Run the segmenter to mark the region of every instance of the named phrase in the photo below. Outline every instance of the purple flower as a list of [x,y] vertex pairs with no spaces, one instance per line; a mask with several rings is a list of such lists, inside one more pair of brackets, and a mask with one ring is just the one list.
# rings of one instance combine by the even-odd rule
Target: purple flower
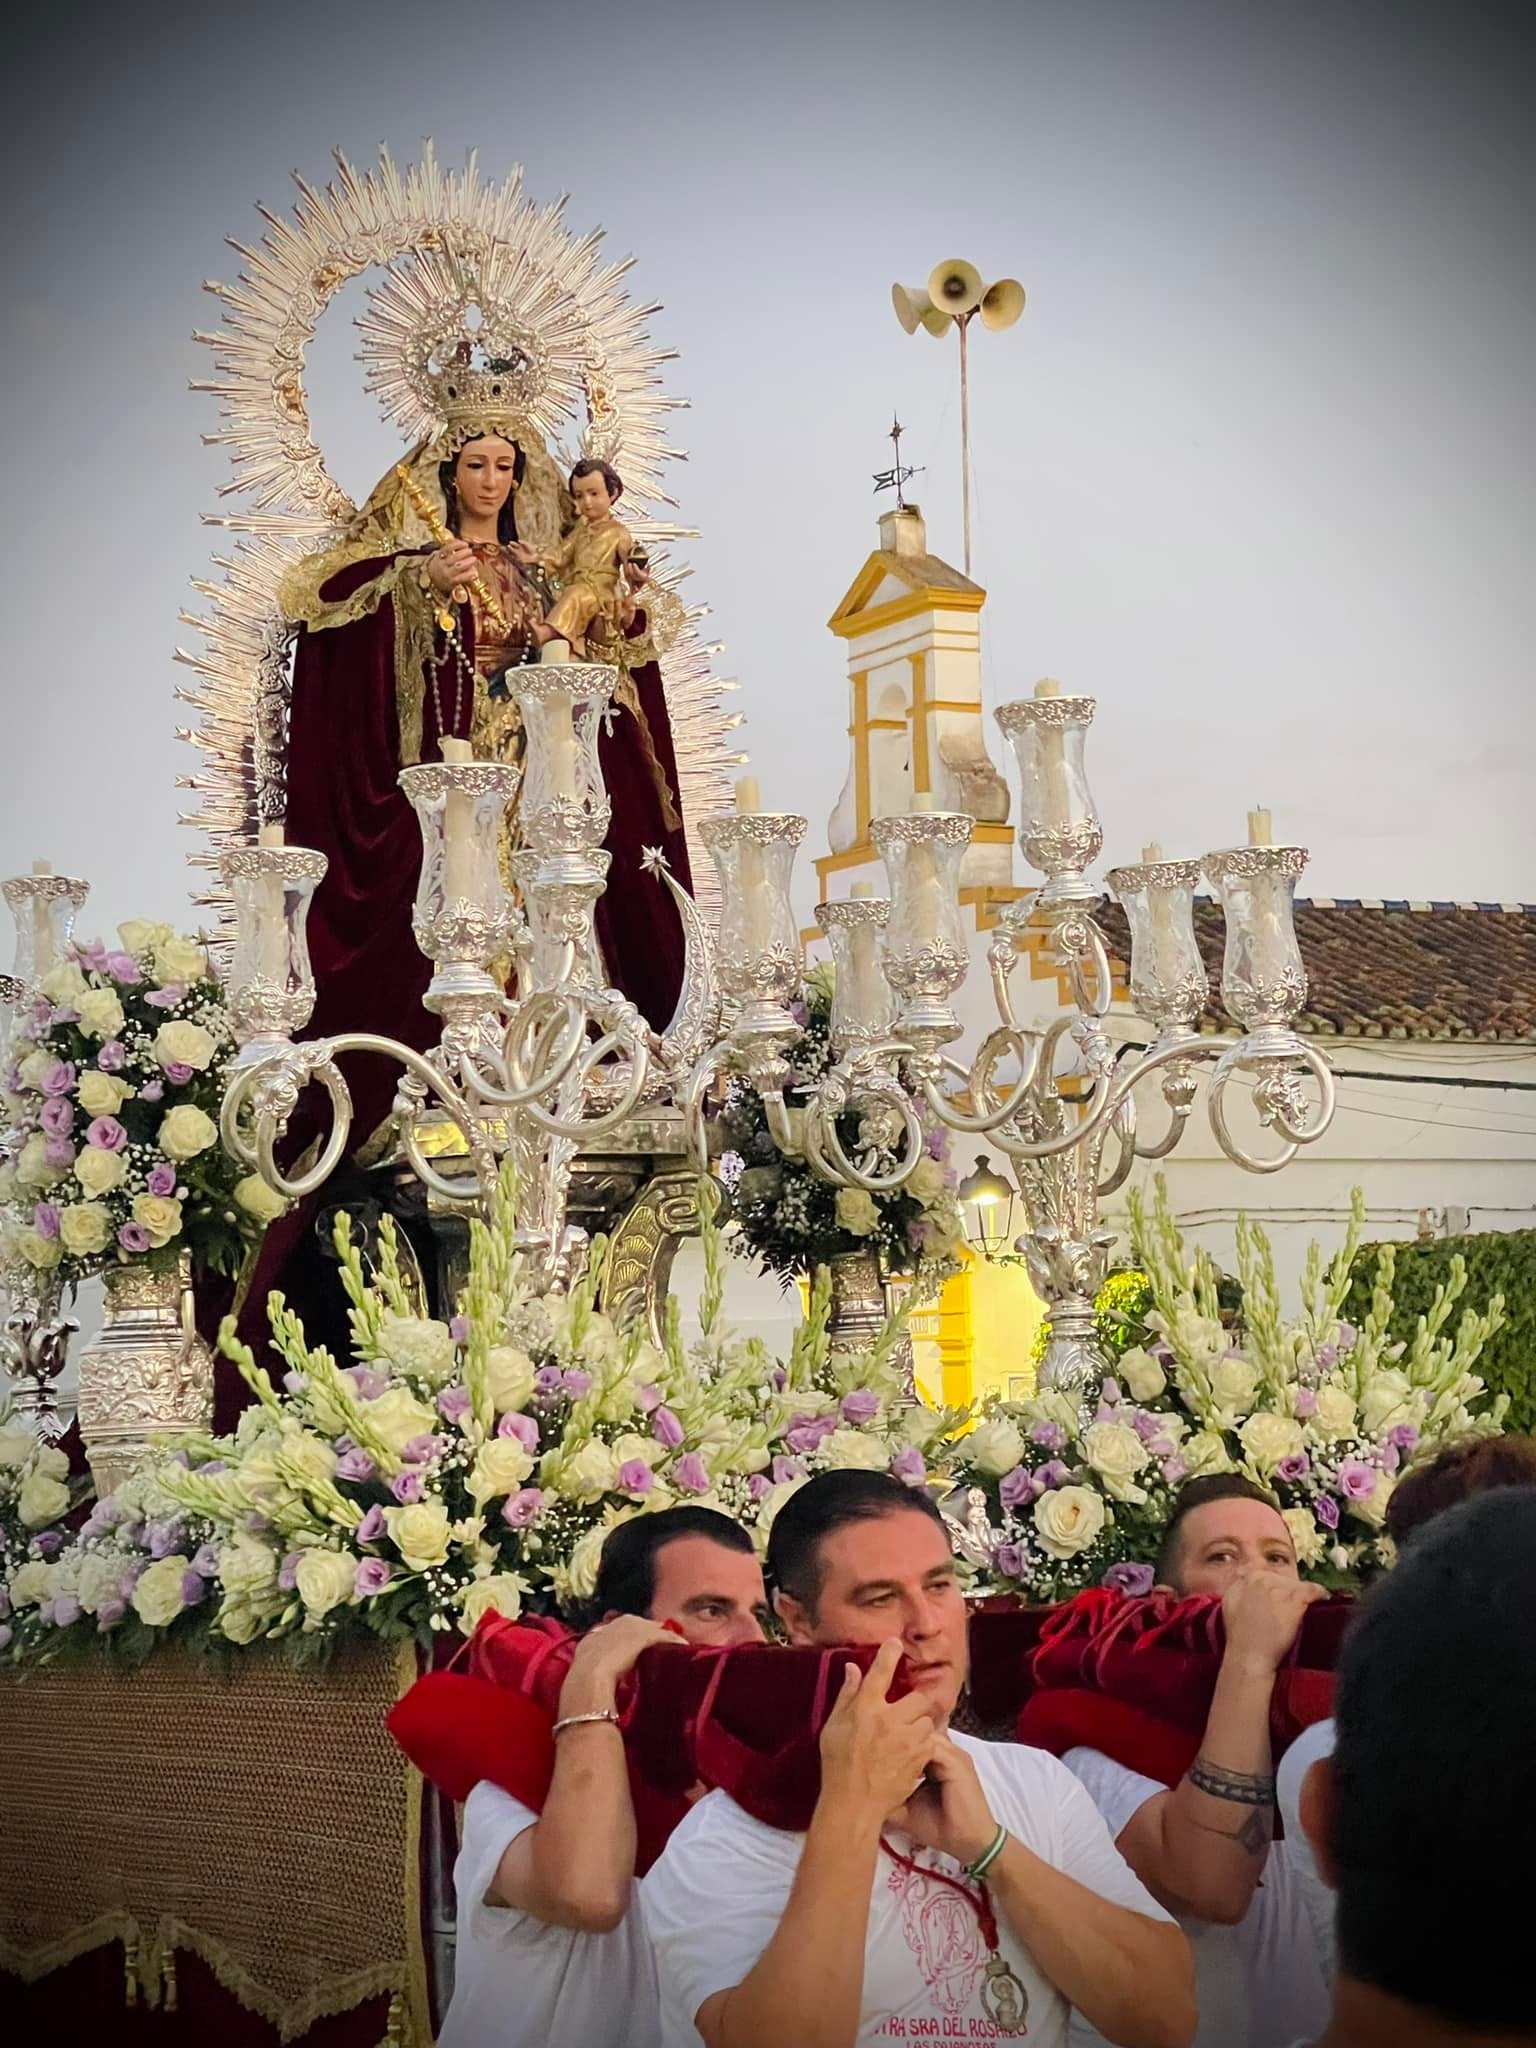
[[199,1468],[200,1476],[214,1476],[225,1471],[227,1467],[227,1461],[220,1459],[210,1459]]
[[1341,1352],[1347,1352],[1355,1347],[1358,1340],[1359,1333],[1356,1326],[1348,1322],[1341,1322],[1338,1331],[1338,1345]]
[[39,1236],[46,1239],[55,1239],[59,1235],[61,1215],[58,1206],[48,1202],[41,1202],[35,1205],[33,1216],[33,1226]]
[[1163,1460],[1162,1475],[1166,1483],[1171,1486],[1176,1486],[1184,1480],[1188,1473],[1188,1463],[1181,1455],[1175,1454]]
[[121,1042],[114,1039],[103,1042],[98,1051],[96,1058],[97,1069],[105,1073],[112,1074],[121,1072],[126,1063],[126,1050]]
[[924,1143],[924,1148],[930,1158],[941,1163],[947,1159],[949,1151],[949,1133],[941,1124],[932,1129],[927,1133]]
[[1151,1443],[1159,1434],[1163,1426],[1162,1417],[1143,1411],[1137,1411],[1134,1416],[1132,1425],[1139,1439],[1145,1444]]
[[651,1415],[662,1403],[662,1394],[660,1388],[651,1383],[642,1383],[635,1388],[635,1395],[637,1404],[642,1414]]
[[656,1441],[668,1449],[678,1449],[686,1439],[682,1423],[667,1405],[659,1405],[651,1416],[651,1434]]
[[1389,1474],[1397,1472],[1401,1461],[1401,1453],[1395,1445],[1388,1442],[1381,1445],[1377,1451],[1375,1460],[1380,1470]]
[[798,1455],[808,1455],[816,1450],[824,1438],[838,1427],[838,1417],[834,1412],[820,1417],[800,1415],[793,1418],[785,1432],[784,1439],[789,1449]]
[[57,1168],[67,1168],[74,1163],[74,1151],[68,1137],[50,1137],[46,1140],[44,1152],[45,1161],[49,1166]]
[[39,1114],[39,1126],[47,1136],[66,1137],[72,1132],[75,1120],[74,1105],[66,1098],[50,1098],[43,1105]]
[[592,1383],[591,1375],[583,1369],[573,1367],[564,1374],[564,1391],[571,1400],[576,1401],[582,1399],[589,1393]]
[[13,1611],[8,1586],[0,1581],[0,1620],[8,1619]]
[[910,1248],[915,1252],[921,1252],[925,1249],[932,1234],[932,1224],[926,1217],[920,1216],[910,1220],[906,1227],[906,1234]]
[[1298,1387],[1294,1396],[1295,1411],[1298,1418],[1305,1420],[1316,1414],[1318,1403],[1318,1397],[1315,1390],[1305,1387]]
[[129,1221],[120,1227],[117,1233],[118,1242],[122,1249],[132,1254],[138,1254],[148,1251],[151,1247],[152,1241],[148,1228],[135,1221]]
[[1034,1443],[1051,1452],[1058,1453],[1066,1447],[1067,1437],[1064,1427],[1056,1422],[1047,1420],[1036,1423],[1030,1430],[1030,1438]]
[[1011,1510],[1029,1502],[1035,1495],[1031,1471],[1025,1466],[1019,1464],[1003,1476],[999,1486],[999,1497],[1002,1505],[1006,1510]]
[[59,1098],[69,1095],[75,1086],[77,1077],[75,1066],[71,1062],[56,1061],[42,1074],[41,1091],[46,1097]]
[[184,1607],[190,1607],[198,1604],[205,1597],[207,1590],[207,1583],[203,1576],[194,1569],[190,1568],[182,1574],[181,1587],[181,1596]]
[[100,1603],[96,1611],[97,1626],[99,1631],[105,1631],[118,1624],[123,1618],[127,1610],[126,1602],[119,1598],[110,1598]]
[[30,1547],[33,1553],[41,1558],[50,1559],[55,1556],[62,1547],[64,1538],[61,1532],[54,1530],[44,1532],[33,1538]]
[[425,1488],[419,1472],[406,1470],[390,1481],[390,1490],[396,1501],[403,1505],[418,1503],[424,1498]]
[[256,1535],[263,1535],[270,1532],[273,1525],[269,1518],[257,1511],[252,1510],[243,1517],[242,1526],[246,1533]]
[[787,1384],[787,1373],[783,1367],[775,1367],[770,1376],[771,1383],[776,1392],[783,1393]]
[[1368,1500],[1374,1493],[1378,1479],[1378,1471],[1360,1459],[1348,1458],[1341,1462],[1338,1481],[1340,1494],[1347,1500]]
[[1051,1460],[1036,1471],[1035,1478],[1041,1490],[1053,1490],[1070,1482],[1071,1473],[1068,1467],[1058,1460]]
[[191,1081],[195,1071],[191,1066],[179,1061],[169,1061],[164,1068],[165,1077],[172,1085],[179,1086],[185,1085]]
[[154,1560],[164,1559],[179,1550],[184,1539],[184,1529],[178,1521],[150,1523],[145,1532],[145,1545]]
[[683,1490],[690,1493],[701,1494],[709,1491],[711,1484],[710,1476],[702,1458],[697,1452],[689,1452],[676,1462],[672,1469],[672,1475],[677,1485]]
[[71,949],[77,964],[88,971],[101,972],[105,970],[107,959],[107,951],[104,943],[100,938],[87,942],[77,940]]
[[128,1566],[119,1582],[119,1595],[125,1602],[131,1599],[139,1579],[147,1568],[147,1564],[141,1562]]
[[528,1528],[537,1520],[544,1504],[544,1493],[540,1488],[526,1487],[509,1496],[503,1505],[502,1516],[509,1527],[516,1529]]
[[1337,1530],[1340,1519],[1340,1511],[1337,1503],[1330,1495],[1322,1495],[1313,1504],[1313,1510],[1316,1520],[1331,1531]]
[[384,1535],[386,1527],[383,1508],[376,1504],[369,1508],[359,1521],[354,1532],[355,1539],[360,1545],[377,1541]]
[[1111,1565],[1102,1575],[1101,1584],[1128,1597],[1141,1597],[1150,1593],[1155,1583],[1155,1569],[1151,1564],[1127,1560]]
[[450,1336],[455,1345],[462,1346],[468,1343],[470,1332],[469,1319],[462,1313],[451,1318],[448,1325]]
[[159,1009],[170,1010],[175,1008],[182,1000],[186,992],[185,987],[181,985],[170,984],[160,989],[147,992],[144,1000],[149,1004]]
[[300,1370],[289,1370],[282,1375],[282,1384],[285,1390],[292,1398],[300,1395],[308,1385],[308,1376]]
[[355,1447],[338,1457],[335,1469],[335,1477],[354,1482],[365,1482],[373,1477],[376,1468],[371,1455]]
[[454,1384],[443,1389],[438,1395],[436,1405],[444,1419],[455,1424],[461,1422],[470,1411],[472,1404],[468,1389],[460,1384]]
[[88,1540],[105,1533],[116,1527],[122,1517],[122,1511],[113,1497],[109,1496],[94,1502],[86,1521],[79,1532],[82,1539]]
[[1275,1466],[1275,1475],[1277,1479],[1293,1484],[1301,1482],[1309,1475],[1311,1468],[1311,1460],[1305,1452],[1300,1452],[1283,1457]]
[[278,1580],[279,1590],[292,1591],[296,1588],[296,1572],[303,1553],[297,1550],[286,1554],[279,1569]]
[[121,1531],[123,1542],[140,1548],[146,1544],[146,1526],[142,1519],[130,1519],[123,1523]]
[[217,1576],[219,1564],[219,1551],[216,1545],[210,1542],[200,1546],[191,1560],[191,1569],[206,1578]]
[[992,1551],[992,1564],[996,1572],[1004,1578],[1022,1579],[1025,1571],[1024,1552],[1018,1544],[1001,1544]]
[[1326,1371],[1331,1369],[1338,1363],[1339,1353],[1337,1345],[1325,1342],[1316,1349],[1315,1360],[1318,1367]]
[[1113,1377],[1105,1377],[1101,1384],[1101,1399],[1104,1403],[1112,1405],[1119,1403],[1122,1398],[1122,1391],[1118,1380]]
[[176,1186],[176,1168],[168,1162],[163,1161],[152,1167],[147,1180],[147,1190],[150,1195],[159,1198],[168,1198],[174,1194]]
[[438,1457],[445,1446],[445,1440],[432,1433],[422,1433],[407,1441],[402,1449],[401,1456],[407,1463],[418,1465],[428,1464]]
[[806,1476],[807,1468],[801,1460],[777,1455],[773,1460],[771,1471],[772,1483],[778,1485],[791,1483]]
[[626,1460],[620,1466],[617,1476],[617,1489],[626,1493],[643,1495],[650,1491],[654,1483],[654,1477],[648,1464],[639,1457]]
[[56,1626],[62,1627],[71,1626],[81,1618],[82,1610],[80,1601],[74,1594],[64,1594],[57,1597],[53,1603],[53,1620]]
[[1401,1453],[1410,1454],[1416,1449],[1420,1440],[1420,1432],[1418,1426],[1411,1424],[1401,1424],[1393,1427],[1388,1433],[1386,1442]]
[[872,1390],[856,1389],[844,1397],[841,1404],[841,1411],[844,1418],[850,1425],[862,1426],[874,1420],[879,1411],[879,1398]]
[[539,1448],[539,1428],[533,1417],[521,1412],[508,1412],[499,1417],[495,1434],[502,1438],[515,1438],[530,1456],[536,1455]]
[[143,975],[137,962],[132,955],[121,951],[107,953],[104,963],[104,969],[115,981],[124,986],[136,986],[142,981]]
[[557,1366],[546,1366],[538,1369],[535,1376],[535,1388],[536,1396],[546,1401],[556,1399],[564,1389],[564,1377]]
[[138,1094],[141,1101],[153,1104],[158,1103],[163,1099],[164,1091],[163,1081],[156,1079],[151,1079],[140,1086]]
[[357,1597],[362,1598],[376,1595],[388,1585],[393,1575],[393,1566],[383,1558],[369,1557],[360,1560],[354,1573],[354,1592]]
[[771,1492],[773,1483],[766,1473],[751,1474],[748,1480],[748,1488],[750,1496],[754,1502],[760,1502]]
[[363,1365],[355,1365],[345,1369],[345,1376],[351,1379],[361,1400],[374,1400],[385,1392],[389,1384],[387,1374]]
[[[31,1036],[34,1040],[40,1039],[54,1021],[54,1010],[47,998],[39,996],[35,998],[28,1012]],[[19,1088],[12,1088],[10,1092],[19,1092]]]
[[925,1460],[922,1453],[916,1446],[908,1445],[901,1448],[891,1459],[889,1468],[892,1474],[911,1486],[923,1483],[927,1476]]
[[1159,1338],[1147,1347],[1149,1355],[1165,1365],[1173,1359],[1172,1347],[1163,1339]]

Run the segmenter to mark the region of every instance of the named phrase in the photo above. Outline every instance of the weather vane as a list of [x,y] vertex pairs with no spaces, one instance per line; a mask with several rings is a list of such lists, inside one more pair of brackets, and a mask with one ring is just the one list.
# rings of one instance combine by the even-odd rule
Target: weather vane
[[896,490],[896,509],[905,509],[906,502],[903,495],[903,485],[917,474],[923,473],[922,466],[903,465],[900,458],[900,440],[904,430],[893,412],[893,424],[888,436],[893,441],[894,462],[892,467],[873,476],[875,494],[892,489]]

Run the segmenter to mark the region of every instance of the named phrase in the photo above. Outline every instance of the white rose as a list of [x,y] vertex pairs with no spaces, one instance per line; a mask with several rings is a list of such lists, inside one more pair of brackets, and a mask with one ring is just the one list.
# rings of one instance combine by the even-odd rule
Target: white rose
[[248,1645],[262,1634],[267,1625],[268,1615],[264,1610],[240,1599],[230,1599],[225,1602],[218,1615],[218,1628],[226,1639],[238,1645]]
[[550,1466],[553,1487],[568,1497],[581,1501],[595,1501],[615,1485],[618,1467],[610,1446],[599,1439],[591,1438],[571,1455],[557,1453],[545,1463]]
[[329,1443],[307,1432],[298,1432],[284,1437],[279,1448],[280,1470],[296,1486],[309,1488],[324,1485],[333,1478],[336,1462],[336,1454]]
[[295,1585],[308,1617],[318,1620],[333,1609],[351,1599],[357,1560],[348,1555],[328,1549],[312,1548],[303,1552],[295,1572]]
[[835,1203],[835,1213],[837,1224],[851,1235],[862,1237],[873,1234],[879,1227],[880,1215],[872,1196],[865,1190],[858,1188],[844,1188],[838,1192]]
[[1396,1476],[1383,1472],[1378,1475],[1372,1495],[1362,1500],[1351,1500],[1346,1503],[1346,1512],[1375,1530],[1384,1525],[1387,1506],[1397,1482]]
[[1010,1419],[999,1416],[983,1422],[962,1443],[964,1456],[983,1477],[1000,1478],[1019,1464],[1027,1448],[1022,1433]]
[[0,1469],[10,1469],[26,1464],[38,1445],[38,1439],[28,1430],[24,1429],[0,1427]]
[[74,1163],[75,1178],[89,1196],[98,1197],[108,1193],[120,1186],[126,1174],[127,1166],[125,1155],[96,1147],[88,1147],[79,1154]]
[[29,1228],[19,1233],[15,1240],[15,1247],[23,1260],[39,1272],[51,1272],[61,1263],[65,1253],[65,1246],[60,1237],[47,1238],[34,1229]]
[[871,1433],[854,1428],[839,1428],[822,1441],[821,1450],[828,1468],[835,1470],[885,1470],[889,1462],[889,1453],[882,1439]]
[[148,1232],[152,1248],[159,1249],[171,1243],[181,1232],[183,1220],[183,1204],[175,1198],[144,1194],[135,1198],[133,1205],[133,1218]]
[[919,1160],[907,1180],[902,1191],[908,1194],[926,1209],[946,1192],[946,1178],[944,1168],[936,1161],[925,1154]]
[[93,988],[80,995],[74,1005],[79,1014],[79,1027],[86,1035],[103,1041],[117,1037],[124,1027],[125,1015],[121,1002],[114,990]]
[[241,1534],[222,1547],[219,1560],[219,1578],[227,1594],[236,1599],[252,1601],[276,1591],[280,1559],[274,1550],[250,1536]]
[[477,1454],[468,1479],[469,1491],[477,1503],[483,1505],[487,1500],[510,1494],[522,1485],[533,1471],[533,1460],[515,1437],[496,1437],[486,1442]]
[[18,1494],[17,1509],[22,1524],[28,1528],[40,1528],[56,1520],[68,1510],[70,1503],[70,1489],[58,1479],[34,1470],[24,1481]]
[[393,1315],[385,1316],[379,1339],[380,1354],[396,1369],[419,1379],[432,1388],[448,1384],[456,1370],[456,1346],[447,1325],[439,1321]]
[[1250,1416],[1239,1429],[1239,1440],[1256,1470],[1267,1478],[1283,1459],[1295,1455],[1303,1449],[1304,1433],[1299,1421],[1273,1412],[1261,1411]]
[[187,1560],[180,1556],[172,1556],[150,1564],[138,1580],[132,1596],[134,1610],[150,1627],[167,1627],[183,1610],[182,1581],[187,1569]]
[[1123,1423],[1096,1422],[1084,1432],[1082,1441],[1088,1465],[1101,1477],[1105,1488],[1113,1497],[1127,1501],[1145,1499],[1144,1491],[1133,1483],[1135,1476],[1148,1462],[1148,1453],[1134,1430]]
[[63,1006],[75,1006],[90,986],[78,964],[70,960],[54,965],[42,979],[40,985],[41,992],[52,1003]]
[[1180,1454],[1184,1458],[1190,1478],[1231,1471],[1233,1467],[1224,1439],[1218,1431],[1203,1430],[1192,1434],[1182,1445]]
[[1302,1566],[1314,1565],[1322,1560],[1327,1547],[1325,1535],[1309,1508],[1293,1507],[1282,1511],[1282,1517],[1290,1532],[1298,1563]]
[[52,1596],[52,1569],[45,1561],[35,1560],[23,1564],[16,1570],[9,1583],[10,1598],[15,1608],[39,1604]]
[[807,1482],[807,1478],[798,1478],[775,1485],[764,1497],[759,1506],[754,1532],[760,1548],[765,1546],[774,1521],[786,1502]]
[[392,1452],[399,1453],[414,1437],[434,1432],[437,1418],[434,1411],[423,1404],[406,1387],[397,1385],[389,1388],[375,1399],[362,1405],[361,1412],[369,1429],[377,1434]]
[[445,1563],[449,1554],[452,1532],[447,1512],[439,1502],[429,1502],[384,1509],[384,1517],[390,1536],[406,1565],[413,1571],[423,1571]]
[[524,1598],[528,1590],[527,1582],[515,1573],[499,1573],[473,1581],[466,1590],[460,1603],[461,1629],[464,1634],[471,1634],[485,1613],[491,1610],[509,1620],[516,1620],[522,1610]]
[[666,1448],[655,1439],[630,1432],[622,1434],[613,1440],[611,1448],[616,1464],[621,1467],[626,1463],[637,1460],[652,1469],[667,1456]]
[[72,1256],[86,1256],[101,1252],[111,1241],[113,1232],[110,1212],[98,1202],[66,1206],[60,1213],[59,1236],[65,1250]]
[[1363,1390],[1360,1405],[1361,1421],[1366,1434],[1377,1438],[1393,1426],[1418,1421],[1420,1413],[1420,1405],[1415,1391],[1406,1374],[1399,1370],[1388,1368],[1372,1372]]
[[137,956],[151,952],[155,947],[170,940],[174,935],[171,926],[160,922],[139,919],[127,921],[118,926],[118,935],[124,952]]
[[200,1071],[206,1070],[212,1062],[216,1051],[215,1040],[206,1029],[187,1020],[170,1020],[160,1027],[153,1043],[154,1056],[161,1066],[181,1065]]
[[46,1156],[47,1139],[40,1133],[35,1133],[25,1141],[15,1165],[16,1179],[21,1186],[29,1188],[47,1187],[61,1178],[66,1169],[51,1165]]
[[557,1569],[556,1576],[563,1598],[570,1601],[582,1601],[590,1599],[595,1591],[597,1574],[603,1546],[614,1524],[599,1523],[584,1533],[573,1546],[569,1559],[563,1570]]
[[1070,1438],[1076,1436],[1080,1421],[1080,1414],[1076,1403],[1061,1390],[1048,1389],[1034,1395],[1021,1404],[1021,1411],[1030,1423],[1053,1422],[1062,1428]]
[[536,1368],[533,1359],[520,1349],[509,1344],[490,1348],[486,1363],[487,1383],[493,1407],[498,1414],[523,1411],[535,1387]]
[[262,1225],[270,1224],[286,1213],[288,1205],[287,1200],[269,1187],[259,1174],[253,1173],[242,1178],[233,1189],[236,1206]]
[[1115,1367],[1116,1376],[1123,1381],[1133,1398],[1141,1404],[1156,1400],[1166,1389],[1166,1376],[1160,1362],[1142,1347],[1133,1347],[1121,1355]]
[[1108,1512],[1104,1498],[1095,1490],[1080,1485],[1068,1485],[1042,1495],[1034,1505],[1033,1517],[1040,1544],[1051,1556],[1064,1560],[1080,1554],[1095,1542],[1105,1526]]
[[189,1161],[214,1145],[218,1139],[218,1127],[204,1111],[192,1104],[180,1104],[170,1110],[161,1122],[158,1134],[158,1142],[166,1157],[179,1163]]
[[134,1095],[134,1088],[115,1077],[93,1069],[87,1071],[80,1077],[77,1094],[81,1107],[89,1117],[115,1116],[123,1103]]
[[68,1456],[54,1445],[42,1445],[35,1451],[34,1468],[54,1478],[63,1479],[69,1477],[70,1465]]
[[1209,1370],[1214,1401],[1221,1411],[1234,1417],[1250,1410],[1258,1394],[1259,1374],[1247,1360],[1235,1355],[1218,1359]]
[[205,978],[208,972],[207,956],[202,944],[188,938],[171,936],[156,944],[153,953],[153,973],[162,985],[191,985]]
[[1356,1403],[1344,1388],[1330,1381],[1317,1388],[1317,1407],[1308,1425],[1317,1438],[1330,1440],[1355,1434],[1357,1419]]

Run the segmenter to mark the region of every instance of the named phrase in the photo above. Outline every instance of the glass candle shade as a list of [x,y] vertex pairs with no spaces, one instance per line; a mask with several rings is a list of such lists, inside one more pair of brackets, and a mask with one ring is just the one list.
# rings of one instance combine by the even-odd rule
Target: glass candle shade
[[1194,932],[1193,897],[1201,869],[1197,861],[1164,860],[1123,866],[1110,871],[1106,881],[1126,913],[1131,933],[1130,990],[1138,1012],[1160,1031],[1193,1027],[1207,1004],[1209,980]]
[[835,972],[829,1034],[835,1051],[877,1044],[889,1039],[896,1026],[897,1004],[882,961],[882,944],[892,905],[885,899],[858,897],[822,903],[816,910],[817,921],[830,942]]
[[973,820],[966,814],[951,812],[917,812],[872,820],[870,836],[886,867],[891,901],[885,948],[886,976],[903,1003],[902,1032],[942,1030],[946,1040],[960,1032],[947,999],[966,977],[968,958],[959,902],[960,868],[972,834]]
[[1201,865],[1221,899],[1226,925],[1221,997],[1228,1013],[1248,1031],[1277,1026],[1288,1028],[1306,1000],[1308,981],[1294,933],[1293,904],[1295,885],[1307,862],[1307,850],[1294,846],[1255,846],[1207,854]]
[[737,812],[716,814],[702,819],[699,830],[717,870],[721,902],[717,948],[718,971],[723,988],[736,998],[784,1005],[799,991],[802,946],[789,895],[795,855],[807,829],[805,817],[785,813]]
[[521,809],[522,831],[528,846],[541,853],[579,853],[602,846],[611,815],[597,749],[602,720],[609,712],[618,672],[610,666],[584,663],[547,663],[509,671],[510,685],[521,714],[527,742]]
[[228,985],[230,1010],[241,1047],[290,1037],[309,1022],[315,999],[315,986],[307,941],[307,918],[312,897],[328,866],[324,854],[297,845],[233,849],[222,857],[219,869],[234,902],[236,928]]
[[483,966],[508,950],[514,921],[513,907],[502,878],[499,859],[500,834],[507,807],[517,787],[518,771],[507,764],[474,761],[417,765],[400,771],[400,783],[417,814],[424,848],[412,925],[417,944],[435,962],[455,960]]
[[16,939],[12,979],[20,983],[24,994],[33,991],[46,973],[62,959],[72,940],[76,918],[90,891],[85,881],[49,873],[15,877],[3,882],[3,894],[15,921]]
[[512,855],[512,870],[522,901],[528,929],[528,966],[520,981],[520,996],[552,989],[558,984],[567,942],[575,946],[570,978],[578,985],[599,990],[604,984],[604,975],[592,920],[593,905],[605,886],[612,856],[602,848],[589,855],[590,876],[573,881],[565,877],[556,863],[556,879],[551,878],[545,855],[526,847]]
[[1051,877],[1085,871],[1101,850],[1102,834],[1084,764],[1086,736],[1094,715],[1095,699],[1085,696],[1044,696],[1010,702],[997,708],[996,721],[1014,750],[1020,777],[1018,841],[1030,864]]

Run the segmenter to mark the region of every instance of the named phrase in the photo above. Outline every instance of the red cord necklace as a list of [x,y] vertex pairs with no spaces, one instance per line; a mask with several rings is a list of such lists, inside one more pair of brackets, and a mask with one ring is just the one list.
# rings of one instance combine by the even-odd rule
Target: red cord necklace
[[882,1833],[879,1845],[900,1868],[948,1887],[963,1897],[976,1914],[983,1942],[989,1954],[980,1994],[984,2011],[1003,2037],[1019,2037],[1027,2033],[1028,1994],[1024,1985],[1000,1953],[998,1922],[988,1886],[982,1881],[975,1890],[968,1884],[934,1868],[920,1864],[896,1849]]

